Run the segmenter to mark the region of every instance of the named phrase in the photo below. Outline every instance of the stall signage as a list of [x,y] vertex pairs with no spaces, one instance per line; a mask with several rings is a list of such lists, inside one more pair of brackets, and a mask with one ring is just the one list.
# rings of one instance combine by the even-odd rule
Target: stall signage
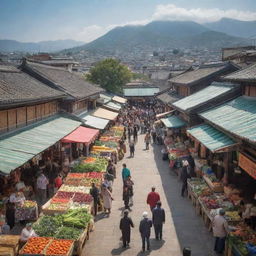
[[243,154],[241,152],[239,155],[239,166],[244,170],[251,176],[255,179],[256,179],[256,163],[251,160]]

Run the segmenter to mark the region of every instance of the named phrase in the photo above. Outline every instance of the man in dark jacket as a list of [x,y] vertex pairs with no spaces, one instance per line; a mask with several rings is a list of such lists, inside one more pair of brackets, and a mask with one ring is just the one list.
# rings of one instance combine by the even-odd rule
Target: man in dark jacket
[[148,213],[146,212],[143,213],[143,218],[140,223],[139,230],[141,235],[142,241],[142,250],[144,253],[145,249],[145,244],[147,241],[147,250],[150,250],[150,242],[149,237],[150,239],[150,233],[152,225],[152,221],[148,219]]
[[95,183],[92,183],[92,186],[90,190],[90,193],[93,198],[94,206],[94,216],[98,215],[97,214],[97,211],[99,199],[99,191],[97,187],[96,188]]
[[163,225],[165,222],[165,212],[163,208],[161,208],[161,202],[159,201],[158,200],[157,205],[153,210],[153,221],[155,233],[156,240],[162,240],[162,229]]
[[128,210],[125,210],[124,212],[124,216],[120,221],[120,229],[122,233],[123,246],[125,249],[128,245],[129,247],[130,239],[131,227],[135,227],[134,226],[132,219],[129,217],[128,216]]

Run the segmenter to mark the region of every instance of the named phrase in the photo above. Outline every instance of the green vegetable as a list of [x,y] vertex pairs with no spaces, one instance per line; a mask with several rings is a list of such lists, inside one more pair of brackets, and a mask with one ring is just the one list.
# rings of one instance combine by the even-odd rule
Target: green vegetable
[[55,238],[62,239],[72,239],[77,240],[82,232],[82,230],[80,229],[69,227],[65,227],[65,226],[61,228],[60,228],[58,233],[55,236]]

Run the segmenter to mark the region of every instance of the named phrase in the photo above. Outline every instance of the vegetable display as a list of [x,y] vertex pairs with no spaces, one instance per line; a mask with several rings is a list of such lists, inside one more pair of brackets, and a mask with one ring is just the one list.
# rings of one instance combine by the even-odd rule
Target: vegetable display
[[83,230],[71,227],[66,227],[64,226],[60,228],[58,232],[55,236],[55,238],[62,239],[70,239],[77,240],[81,234]]
[[58,191],[56,195],[55,194],[54,198],[63,199],[71,199],[74,195],[74,193],[73,192],[59,191]]
[[91,203],[93,199],[91,195],[89,194],[79,193],[75,193],[75,194],[72,200],[74,202],[76,202],[84,204],[89,204]]
[[59,240],[55,239],[57,240],[53,240],[49,246],[46,251],[46,255],[65,255],[70,251],[71,247],[73,244],[73,240],[62,240],[64,239]]
[[78,192],[80,193],[84,193],[88,194],[90,192],[90,188],[89,187],[81,186],[75,186],[65,185],[66,184],[62,185],[60,189],[59,190],[59,191],[70,192],[74,193]]
[[86,158],[84,161],[77,165],[72,168],[71,172],[76,173],[96,172],[102,172],[106,170],[107,163],[107,159],[98,157],[100,158],[95,158],[97,159],[93,162],[85,162]]

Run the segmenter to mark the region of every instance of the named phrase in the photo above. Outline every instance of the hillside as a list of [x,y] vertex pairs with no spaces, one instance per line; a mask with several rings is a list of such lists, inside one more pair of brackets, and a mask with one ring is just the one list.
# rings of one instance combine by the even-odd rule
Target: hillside
[[249,38],[247,37],[256,37],[256,21],[243,21],[232,19],[224,18],[216,22],[209,23],[203,24],[209,29],[221,32],[226,33],[233,36]]
[[42,41],[37,43],[27,42],[21,42],[13,40],[0,40],[0,52],[29,52],[51,52],[63,50],[63,49],[75,47],[84,44],[84,42],[82,42],[71,40],[66,40],[46,41]]
[[244,39],[228,35],[220,32],[212,31],[204,26],[194,22],[180,21],[155,21],[143,26],[132,26],[116,27],[101,37],[85,45],[72,49],[66,50],[69,51],[78,52],[82,50],[97,52],[105,52],[110,53],[126,51],[131,51],[143,49],[153,50],[158,49],[164,49],[184,47],[188,47],[192,48],[195,47],[218,48],[232,46],[242,43],[246,44]]

